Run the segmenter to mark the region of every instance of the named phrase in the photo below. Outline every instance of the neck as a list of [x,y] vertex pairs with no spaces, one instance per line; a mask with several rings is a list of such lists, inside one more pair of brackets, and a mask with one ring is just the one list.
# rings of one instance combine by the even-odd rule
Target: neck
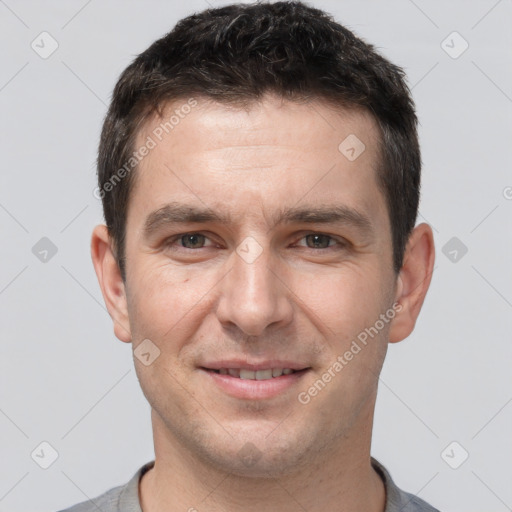
[[327,510],[349,512],[385,512],[385,489],[381,478],[371,465],[370,453],[373,407],[366,414],[362,414],[354,425],[337,440],[336,446],[330,446],[295,472],[281,477],[250,477],[231,474],[214,467],[210,462],[199,459],[168,433],[158,415],[153,410],[152,415],[155,444],[155,466],[145,474],[140,483],[139,493],[143,512],[163,512],[211,510],[258,512],[274,511],[293,512],[300,510],[318,512]]

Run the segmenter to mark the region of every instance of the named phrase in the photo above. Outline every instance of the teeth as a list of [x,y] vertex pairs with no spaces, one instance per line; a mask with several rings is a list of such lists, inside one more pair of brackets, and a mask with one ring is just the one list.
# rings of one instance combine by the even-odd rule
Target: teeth
[[252,371],[254,370],[240,369],[230,368],[228,369],[224,368],[220,368],[218,371],[219,374],[224,375],[229,375],[233,377],[237,377],[246,380],[268,380],[272,378],[279,377],[283,375],[288,375],[294,373],[294,370],[289,368],[271,368],[262,370]]
[[254,380],[255,378],[256,372],[254,371],[242,369],[240,371],[240,378],[243,379],[250,379]]
[[259,370],[255,372],[256,380],[266,380],[272,378],[272,369],[268,369],[266,370]]

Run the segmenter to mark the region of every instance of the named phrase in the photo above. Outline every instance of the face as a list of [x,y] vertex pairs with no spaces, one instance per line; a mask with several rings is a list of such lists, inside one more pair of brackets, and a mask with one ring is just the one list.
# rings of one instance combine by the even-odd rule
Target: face
[[[385,200],[376,180],[378,132],[374,119],[362,112],[335,110],[321,103],[296,104],[269,97],[245,110],[197,99],[197,103],[160,141],[154,134],[163,119],[152,119],[139,134],[140,146],[151,137],[156,144],[139,165],[128,211],[126,229],[126,298],[130,337],[135,351],[149,347],[148,365],[135,358],[136,371],[144,393],[152,407],[155,435],[171,445],[183,446],[196,458],[235,474],[286,474],[340,448],[345,437],[356,441],[371,424],[377,383],[393,319],[397,276],[393,273],[391,231]],[[178,101],[168,112],[181,108]]]

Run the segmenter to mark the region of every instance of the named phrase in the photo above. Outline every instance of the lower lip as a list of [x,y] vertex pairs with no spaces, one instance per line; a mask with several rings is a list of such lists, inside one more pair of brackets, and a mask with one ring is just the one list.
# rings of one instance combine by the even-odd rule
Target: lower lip
[[262,399],[271,398],[284,392],[296,385],[309,370],[308,368],[294,373],[265,380],[261,380],[243,379],[224,374],[220,374],[213,371],[202,368],[203,372],[210,376],[214,383],[222,389],[227,394],[233,397],[241,399],[251,399],[255,400]]

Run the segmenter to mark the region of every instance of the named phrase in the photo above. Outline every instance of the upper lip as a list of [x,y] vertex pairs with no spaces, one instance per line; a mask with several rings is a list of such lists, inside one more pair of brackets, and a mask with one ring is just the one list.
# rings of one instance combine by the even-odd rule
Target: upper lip
[[279,368],[284,369],[289,368],[298,371],[304,369],[309,368],[308,364],[304,364],[287,360],[279,360],[275,359],[256,362],[250,362],[245,359],[230,359],[228,360],[221,360],[209,362],[205,362],[201,367],[213,370],[217,370],[224,368],[242,369],[255,371],[264,369]]

